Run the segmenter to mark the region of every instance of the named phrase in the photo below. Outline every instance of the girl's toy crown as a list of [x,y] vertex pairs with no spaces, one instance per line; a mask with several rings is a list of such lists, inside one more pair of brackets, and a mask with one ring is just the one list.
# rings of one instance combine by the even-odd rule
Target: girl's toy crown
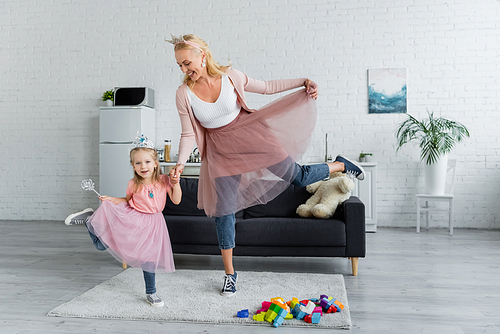
[[146,148],[155,149],[154,143],[147,137],[143,134],[140,136],[136,137],[132,144],[133,148],[139,147]]

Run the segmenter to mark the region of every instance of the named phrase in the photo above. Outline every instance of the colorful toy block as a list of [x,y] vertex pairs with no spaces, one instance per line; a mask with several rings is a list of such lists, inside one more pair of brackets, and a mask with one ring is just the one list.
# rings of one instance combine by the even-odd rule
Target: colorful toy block
[[277,327],[282,324],[282,323],[285,318],[289,313],[289,308],[282,298],[275,298],[277,299],[272,299],[273,301],[265,315],[264,319],[269,322],[273,323],[273,327]]
[[240,318],[247,318],[249,317],[249,313],[248,309],[243,309],[245,310],[241,310],[237,312],[237,317]]
[[309,315],[308,314],[305,318],[304,316],[304,321],[308,323],[316,324],[320,322],[321,318],[321,314],[319,313],[313,313]]
[[332,297],[330,297],[326,295],[321,295],[319,302],[319,304],[323,309],[326,313],[330,313],[339,312],[344,308],[344,305]]
[[268,301],[264,301],[263,303],[262,301],[262,308],[256,312],[256,314],[263,313],[267,312],[267,311],[272,303]]
[[306,306],[301,306],[300,309],[302,311],[308,314],[309,314],[313,313],[314,309],[317,306],[314,303],[308,300]]
[[312,313],[320,313],[322,317],[323,315],[323,310],[321,306],[316,306],[313,311]]
[[257,314],[253,316],[253,320],[258,321],[265,321],[265,313],[260,313],[258,314]]
[[293,316],[297,319],[300,320],[304,319],[304,318],[307,314],[300,309],[303,305],[299,303],[298,305],[297,303],[292,311]]
[[334,303],[339,309],[340,307],[340,310],[338,309],[339,312],[344,309],[344,306],[340,301],[336,300],[335,299]]

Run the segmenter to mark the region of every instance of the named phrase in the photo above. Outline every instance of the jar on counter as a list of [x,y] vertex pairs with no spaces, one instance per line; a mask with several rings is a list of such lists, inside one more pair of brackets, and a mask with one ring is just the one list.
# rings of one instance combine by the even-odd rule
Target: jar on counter
[[170,156],[171,146],[171,140],[165,140],[164,149],[164,161],[167,162],[171,162]]

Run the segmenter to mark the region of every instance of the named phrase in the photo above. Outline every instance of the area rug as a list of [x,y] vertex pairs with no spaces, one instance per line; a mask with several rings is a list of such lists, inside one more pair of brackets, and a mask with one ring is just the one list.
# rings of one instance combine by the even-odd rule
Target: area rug
[[[343,275],[294,273],[251,272],[238,271],[237,294],[231,297],[223,297],[219,295],[222,284],[223,272],[207,270],[179,270],[173,273],[156,275],[157,292],[165,302],[165,307],[155,308],[149,305],[145,300],[143,275],[141,270],[132,268],[124,271],[116,276],[50,311],[47,316],[117,319],[233,324],[273,326],[269,323],[253,321],[252,317],[261,307],[263,302],[275,297],[282,297],[287,301],[296,296],[299,300],[321,297],[319,295],[328,295],[340,301],[345,306],[341,313],[324,314],[319,324],[310,324],[297,319],[285,320],[282,326],[305,326],[319,328],[327,328],[350,329],[351,319]],[[244,309],[249,309],[249,318],[237,318],[237,312]]]

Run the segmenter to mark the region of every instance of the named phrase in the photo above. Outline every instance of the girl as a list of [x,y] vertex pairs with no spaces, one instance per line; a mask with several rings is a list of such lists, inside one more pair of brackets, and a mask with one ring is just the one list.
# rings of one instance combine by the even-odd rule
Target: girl
[[142,136],[135,139],[133,144],[134,148],[130,151],[130,161],[134,170],[134,178],[129,181],[125,198],[119,198],[104,196],[100,197],[102,204],[99,209],[86,220],[86,225],[95,246],[98,250],[108,250],[119,262],[124,261],[133,267],[142,268],[146,289],[146,301],[156,307],[162,307],[164,304],[161,298],[156,294],[155,279],[155,272],[171,272],[175,271],[169,235],[162,211],[165,205],[167,193],[174,205],[180,203],[182,194],[179,182],[179,177],[173,176],[173,171],[167,176],[161,174],[154,144],[146,137]]

